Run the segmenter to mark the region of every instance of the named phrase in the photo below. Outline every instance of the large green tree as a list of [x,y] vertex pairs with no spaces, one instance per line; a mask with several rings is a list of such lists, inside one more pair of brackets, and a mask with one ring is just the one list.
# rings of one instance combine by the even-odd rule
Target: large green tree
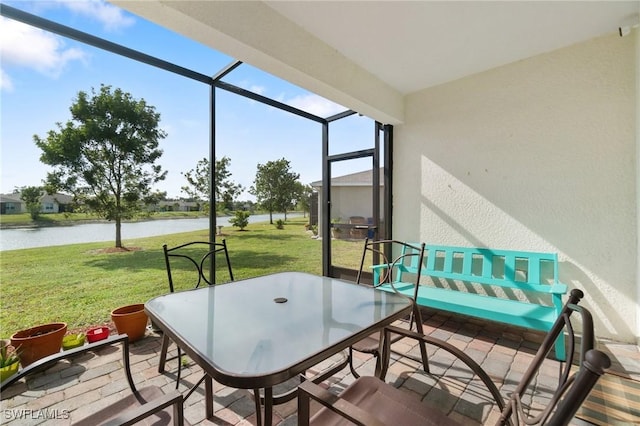
[[284,158],[274,161],[270,161],[265,164],[258,164],[254,185],[250,188],[249,192],[256,197],[258,203],[265,209],[269,211],[270,217],[270,223],[273,224],[273,220],[272,215],[274,211],[284,212],[286,221],[286,212],[292,207],[297,194],[298,182],[300,175],[291,171],[290,161]]
[[[221,209],[232,210],[234,202],[239,195],[245,190],[242,185],[234,183],[231,179],[231,173],[229,169],[231,159],[225,156],[220,159],[215,161],[214,177],[215,187],[215,197],[218,204],[217,209]],[[210,176],[211,172],[209,159],[204,158],[197,162],[196,168],[182,174],[190,185],[184,186],[181,189],[193,199],[204,201],[206,205],[210,197]]]
[[70,107],[71,119],[66,124],[56,123],[58,129],[49,131],[44,139],[34,134],[34,141],[42,151],[40,161],[53,167],[54,171],[47,174],[46,188],[49,193],[65,190],[73,194],[77,201],[106,219],[115,222],[115,246],[121,249],[121,220],[131,219],[142,210],[145,204],[157,201],[158,194],[153,192],[153,185],[166,178],[166,172],[155,162],[163,155],[158,146],[160,140],[166,137],[166,133],[159,128],[160,114],[143,99],[138,100],[120,89],[112,90],[111,86],[102,85],[98,92],[92,88],[91,95],[81,90]]

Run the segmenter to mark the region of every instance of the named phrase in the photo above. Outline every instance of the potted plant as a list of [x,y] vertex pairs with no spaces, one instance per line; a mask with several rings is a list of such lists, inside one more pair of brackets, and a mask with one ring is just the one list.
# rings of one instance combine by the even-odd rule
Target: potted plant
[[15,347],[20,347],[20,351],[19,356],[22,367],[25,367],[42,358],[59,352],[61,348],[63,338],[67,329],[67,324],[62,322],[57,322],[37,326],[19,331],[15,333],[11,336],[11,344]]
[[0,347],[0,382],[4,381],[15,374],[18,371],[20,363],[19,354],[19,347],[17,350],[15,347],[11,346],[9,341],[3,340]]
[[85,333],[79,333],[77,334],[73,334],[67,335],[63,337],[62,346],[63,350],[67,350],[82,346],[85,342]]
[[148,317],[144,310],[144,304],[135,304],[121,307],[116,309],[111,312],[111,318],[114,323],[119,334],[127,334],[131,343],[144,337],[148,321]]

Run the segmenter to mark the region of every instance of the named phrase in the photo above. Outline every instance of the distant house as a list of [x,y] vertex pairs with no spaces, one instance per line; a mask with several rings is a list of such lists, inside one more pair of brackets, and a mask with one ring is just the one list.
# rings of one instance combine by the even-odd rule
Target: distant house
[[196,211],[200,211],[202,208],[202,203],[194,201],[174,200],[161,200],[156,206],[156,211],[162,211],[160,212],[169,211],[179,211],[183,212]]
[[[70,206],[73,200],[73,196],[57,193],[52,195],[48,194],[43,195],[40,199],[41,207],[40,213],[59,213],[71,211]],[[13,194],[0,194],[0,214],[15,214],[27,212],[26,203],[21,198],[21,193],[15,193]]]
[[0,194],[0,214],[16,214],[24,212],[24,202],[20,198],[20,194]]
[[[331,219],[333,223],[352,224],[364,224],[371,223],[373,214],[372,209],[372,191],[373,175],[372,170],[368,170],[351,174],[335,177],[331,181]],[[323,192],[322,181],[316,181],[309,184],[318,194],[318,216],[319,232],[321,232],[322,222],[322,208],[324,196]],[[383,195],[383,183],[381,178],[381,183],[380,194],[381,200]]]
[[46,194],[40,198],[41,206],[41,213],[60,213],[67,212],[71,211],[70,207],[73,201],[74,197],[69,195],[57,193],[52,195]]

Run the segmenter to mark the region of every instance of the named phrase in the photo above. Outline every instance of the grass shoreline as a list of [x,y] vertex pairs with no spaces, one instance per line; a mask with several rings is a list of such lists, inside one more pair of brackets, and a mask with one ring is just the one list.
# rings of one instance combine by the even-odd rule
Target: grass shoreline
[[[78,224],[107,223],[114,223],[114,222],[91,215],[82,213],[68,214],[61,213],[41,215],[39,219],[34,221],[30,217],[28,213],[20,213],[22,214],[0,215],[0,229],[11,229],[34,228],[65,226],[72,226]],[[148,216],[140,217],[135,219],[123,221],[123,223],[132,223],[158,220],[208,218],[208,214],[204,214],[201,212],[159,212]],[[222,218],[228,216],[218,216]]]
[[[0,215],[0,230],[5,229],[16,229],[35,228],[65,226],[72,226],[77,224],[114,223],[114,221],[104,219],[91,214],[81,213],[66,213],[44,214],[34,221],[27,212],[19,214],[10,214]],[[141,216],[134,219],[121,221],[124,223],[132,223],[153,221],[157,220],[186,219],[201,219],[210,217],[207,213],[199,212],[155,212],[147,216]],[[233,214],[218,214],[217,218],[228,218],[233,216]],[[251,215],[260,215],[267,214],[270,212],[256,211]],[[303,213],[294,211],[286,214],[298,215]],[[278,212],[273,214],[282,214]]]

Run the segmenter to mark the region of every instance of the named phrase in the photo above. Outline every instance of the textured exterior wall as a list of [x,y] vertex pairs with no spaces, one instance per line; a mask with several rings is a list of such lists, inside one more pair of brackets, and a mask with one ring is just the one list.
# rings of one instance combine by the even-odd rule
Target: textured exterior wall
[[636,57],[638,48],[636,36],[621,38],[613,34],[422,91],[407,97],[405,125],[395,127],[394,234],[396,238],[442,244],[559,252],[561,280],[570,286],[584,289],[587,295],[586,303],[596,318],[596,335],[623,341],[635,341],[638,335],[637,312],[638,236],[636,134]]
[[[637,224],[636,228],[637,250],[638,257],[640,258],[640,51],[640,30],[635,30],[636,71],[636,166],[635,170],[636,174],[635,178],[636,190],[636,212]],[[636,337],[636,343],[640,346],[640,260],[637,260],[636,285],[636,300],[637,304],[636,313],[637,328]],[[638,5],[638,12],[640,16],[640,2]]]

